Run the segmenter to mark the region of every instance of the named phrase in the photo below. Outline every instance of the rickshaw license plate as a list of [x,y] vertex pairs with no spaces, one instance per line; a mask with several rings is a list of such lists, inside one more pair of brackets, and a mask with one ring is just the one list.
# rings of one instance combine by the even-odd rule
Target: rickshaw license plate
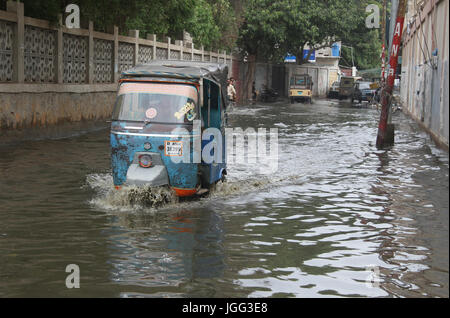
[[165,141],[165,155],[168,156],[182,156],[182,141]]

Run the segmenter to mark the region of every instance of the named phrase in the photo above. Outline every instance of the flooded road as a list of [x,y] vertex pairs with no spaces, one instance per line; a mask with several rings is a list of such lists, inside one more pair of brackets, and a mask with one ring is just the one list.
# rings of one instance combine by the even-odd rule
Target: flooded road
[[[448,153],[437,149],[426,134],[416,124],[401,113],[395,114],[396,144],[390,151],[379,151],[375,146],[379,114],[376,110],[355,108],[333,101],[319,100],[313,105],[293,104],[254,105],[235,108],[228,121],[231,127],[278,128],[279,158],[277,173],[268,175],[259,173],[254,164],[230,164],[228,179],[208,197],[192,201],[168,203],[156,209],[147,206],[138,199],[130,200],[130,190],[118,191],[112,189],[109,153],[109,131],[105,129],[66,139],[25,142],[0,148],[0,297],[367,297],[448,297],[449,181]],[[67,264],[77,264],[80,269],[80,289],[68,289],[65,284]]]

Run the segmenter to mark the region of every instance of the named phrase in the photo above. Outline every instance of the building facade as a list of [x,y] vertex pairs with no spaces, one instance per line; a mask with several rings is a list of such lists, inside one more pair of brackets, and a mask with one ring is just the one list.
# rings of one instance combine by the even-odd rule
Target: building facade
[[405,27],[403,39],[402,61],[400,94],[404,112],[407,113],[424,127],[439,145],[448,150],[449,140],[449,67],[448,63],[449,43],[449,0],[409,0],[405,21]]

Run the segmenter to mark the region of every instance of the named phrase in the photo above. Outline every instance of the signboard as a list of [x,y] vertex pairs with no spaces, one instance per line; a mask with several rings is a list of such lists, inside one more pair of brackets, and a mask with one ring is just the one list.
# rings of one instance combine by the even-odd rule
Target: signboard
[[296,56],[289,54],[285,57],[284,62],[287,63],[296,63]]
[[[316,61],[315,50],[311,53],[311,55],[308,61],[316,62],[314,61]],[[306,59],[308,55],[310,50],[305,50],[307,49],[303,50],[303,60],[305,60]]]

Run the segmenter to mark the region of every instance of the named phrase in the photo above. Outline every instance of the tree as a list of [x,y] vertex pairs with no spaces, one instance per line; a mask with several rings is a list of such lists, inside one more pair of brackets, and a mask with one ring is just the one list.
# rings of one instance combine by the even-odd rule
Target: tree
[[235,48],[238,32],[238,28],[236,15],[234,10],[229,0],[208,0],[212,9],[212,15],[215,22],[219,30],[220,36],[216,40],[211,42],[212,47],[215,48],[226,49],[230,51]]
[[[287,32],[281,47],[297,56],[297,63],[302,64],[308,60],[313,51],[326,47],[330,47],[334,42],[342,40],[350,36],[354,28],[355,22],[359,15],[351,1],[347,0],[304,0],[294,2],[295,7],[291,11],[294,13],[288,15],[285,22]],[[309,53],[307,57],[303,60],[303,51],[308,45]]]
[[[244,13],[244,21],[240,29],[238,45],[244,55],[249,58],[248,73],[245,79],[244,87],[247,99],[250,95],[250,85],[253,81],[254,66],[255,60],[274,61],[281,62],[286,54],[290,53],[297,56],[297,62],[300,64],[309,59],[309,55],[303,60],[303,52],[306,47],[310,48],[310,53],[323,47],[329,47],[333,42],[342,41],[348,45],[356,44],[358,49],[373,50],[377,45],[372,32],[369,36],[364,24],[366,16],[365,10],[368,0],[280,0],[273,1],[265,0],[249,0]],[[365,58],[360,58],[362,64]],[[368,44],[363,42],[371,40]]]
[[146,34],[161,34],[175,38],[181,37],[182,33],[186,28],[186,26],[194,15],[196,6],[199,2],[196,0],[155,0],[151,1],[141,0],[130,1],[130,5],[133,7],[133,12],[126,17],[126,29],[139,29],[145,37]]
[[[368,29],[365,24],[365,20],[366,16],[363,14],[357,14],[354,22],[354,26],[349,35],[341,39],[345,45],[353,47],[354,61],[357,68],[362,70],[375,68],[376,67],[380,67],[380,60],[382,41],[380,31],[380,29]],[[364,12],[368,4],[377,4],[381,9],[382,1],[378,0],[361,0],[357,9],[360,12]],[[343,61],[347,61],[348,65],[351,60],[351,51],[343,48],[342,53]],[[352,64],[347,66],[353,66]]]
[[275,10],[274,5],[271,0],[249,0],[245,7],[243,17],[243,22],[240,28],[239,36],[237,42],[242,54],[248,62],[248,66],[244,81],[243,89],[244,99],[250,99],[251,93],[251,83],[253,83],[256,64],[257,60],[263,58],[266,60],[271,60],[277,51],[277,44],[282,36],[285,32],[282,25],[275,23],[276,19],[284,13],[279,10]]

